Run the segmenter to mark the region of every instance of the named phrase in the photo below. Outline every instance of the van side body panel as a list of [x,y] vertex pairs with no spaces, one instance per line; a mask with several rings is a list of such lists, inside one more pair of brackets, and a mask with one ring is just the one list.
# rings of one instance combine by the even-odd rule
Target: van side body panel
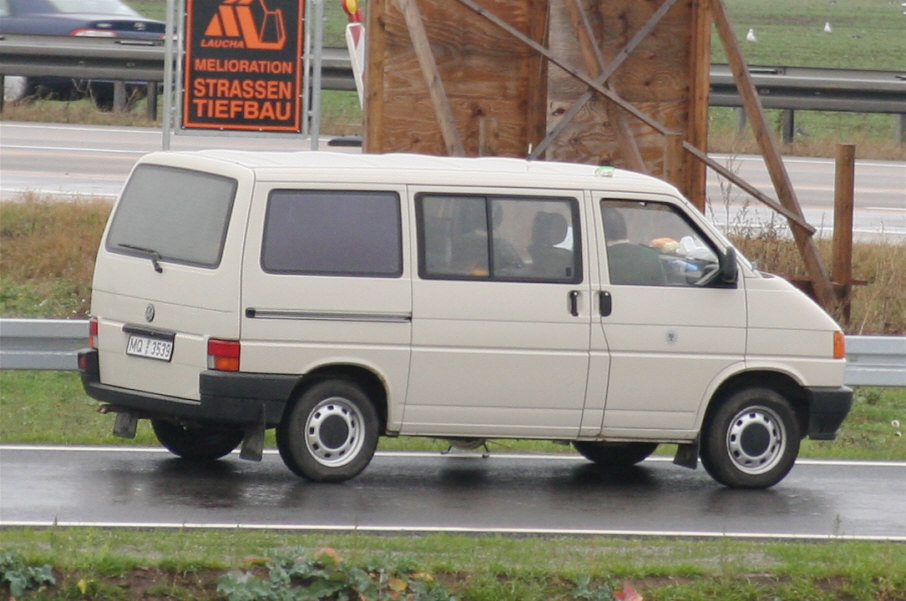
[[[802,434],[831,439],[850,407],[852,394],[843,384],[845,359],[833,357],[838,325],[814,303],[783,279],[760,274],[740,257],[737,279],[709,277],[728,264],[729,242],[669,185],[647,176],[586,166],[499,158],[464,159],[410,155],[355,155],[328,153],[264,153],[216,151],[153,153],[139,161],[108,223],[95,268],[92,313],[97,322],[96,348],[80,353],[82,379],[90,395],[134,415],[250,433],[277,426],[281,456],[304,451],[309,408],[345,393],[343,411],[365,406],[369,429],[379,416],[380,433],[474,439],[501,437],[610,442],[678,442],[694,449],[718,406],[741,389],[768,388],[794,406]],[[217,257],[196,261],[169,253],[168,243],[191,254],[196,240],[172,218],[171,229],[145,238],[141,210],[114,236],[116,216],[145,206],[178,215],[183,204],[197,203],[196,220],[220,188],[233,190]],[[626,279],[619,271],[627,242],[663,268],[663,281]],[[212,338],[236,347],[239,361],[228,371],[217,370],[207,352]],[[141,338],[173,343],[166,358],[141,352]],[[628,220],[628,233],[617,236],[609,228],[614,210]],[[173,174],[187,189],[162,180],[159,192],[150,173]],[[466,232],[471,205],[482,207],[476,232]],[[485,264],[464,269],[459,263],[477,250]],[[212,234],[199,231],[198,244],[211,246]],[[286,464],[298,474],[304,462],[296,457]],[[339,409],[324,435],[341,420]]]

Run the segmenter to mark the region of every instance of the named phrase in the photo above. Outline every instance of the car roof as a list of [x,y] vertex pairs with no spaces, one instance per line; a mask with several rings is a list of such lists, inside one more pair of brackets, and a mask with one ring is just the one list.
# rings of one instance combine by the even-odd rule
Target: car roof
[[234,166],[253,171],[257,180],[289,181],[296,179],[307,181],[327,180],[344,181],[363,180],[412,184],[504,185],[518,187],[551,187],[628,189],[680,196],[676,188],[659,179],[627,170],[583,164],[501,157],[464,158],[405,153],[361,154],[324,151],[270,152],[231,150],[203,150],[199,151],[163,151],[147,155],[142,161],[189,168],[217,170],[216,163]]

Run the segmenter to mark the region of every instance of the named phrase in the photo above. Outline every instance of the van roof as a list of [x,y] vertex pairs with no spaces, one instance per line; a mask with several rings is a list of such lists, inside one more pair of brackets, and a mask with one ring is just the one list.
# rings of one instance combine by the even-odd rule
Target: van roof
[[374,181],[400,181],[399,172],[406,173],[405,183],[443,184],[452,179],[454,183],[480,185],[530,185],[642,190],[680,196],[675,187],[659,179],[627,170],[583,164],[501,157],[463,158],[404,153],[373,154],[318,151],[277,152],[212,149],[196,151],[164,151],[152,153],[143,158],[142,162],[170,164],[186,168],[210,169],[217,161],[254,171],[256,179],[268,181],[294,179],[304,174],[304,180],[312,180],[311,172],[324,173],[334,170],[343,172],[345,182],[368,178]]

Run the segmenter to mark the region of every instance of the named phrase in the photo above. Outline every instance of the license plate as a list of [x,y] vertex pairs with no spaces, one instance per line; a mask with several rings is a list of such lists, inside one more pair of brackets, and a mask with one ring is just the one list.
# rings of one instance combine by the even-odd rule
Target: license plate
[[130,335],[128,342],[126,352],[127,355],[136,356],[165,361],[170,361],[173,349],[173,342],[168,340],[137,335]]

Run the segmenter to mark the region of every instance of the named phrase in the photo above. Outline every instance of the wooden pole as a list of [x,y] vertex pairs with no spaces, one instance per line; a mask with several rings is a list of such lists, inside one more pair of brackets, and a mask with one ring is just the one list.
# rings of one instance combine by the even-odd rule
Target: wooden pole
[[681,134],[672,133],[665,136],[664,153],[664,166],[663,179],[668,182],[679,188],[681,187],[683,176],[683,159],[685,155],[683,148],[683,140]]
[[499,124],[497,119],[485,116],[479,118],[479,143],[478,156],[497,156],[499,153]]
[[451,156],[466,156],[462,140],[456,125],[452,110],[429,43],[421,15],[415,0],[395,0],[403,14],[413,45],[414,50],[427,85],[429,96],[433,105],[447,153]]
[[[692,3],[692,33],[689,56],[690,64],[689,71],[693,77],[690,82],[691,102],[686,131],[686,140],[694,147],[707,149],[708,145],[711,45],[712,20],[707,0],[697,0]],[[704,163],[684,156],[684,184],[680,189],[685,191],[691,201],[701,212],[705,213],[707,198],[707,169]]]
[[836,151],[834,227],[832,258],[832,277],[837,286],[844,320],[849,322],[851,309],[852,266],[854,187],[855,145],[850,144],[838,144]]
[[819,303],[827,309],[834,308],[836,301],[832,284],[822,261],[815,242],[808,230],[800,225],[804,218],[796,196],[776,143],[772,135],[757,93],[742,55],[722,0],[710,0],[711,11],[741,98],[780,202],[787,210],[796,215],[798,219],[788,218],[793,235],[811,279],[814,293]]
[[388,0],[370,0],[366,15],[367,21],[367,44],[365,78],[365,105],[363,109],[363,153],[381,153],[385,151],[382,132],[384,128],[384,61],[386,53],[386,21],[384,17],[388,6]]

